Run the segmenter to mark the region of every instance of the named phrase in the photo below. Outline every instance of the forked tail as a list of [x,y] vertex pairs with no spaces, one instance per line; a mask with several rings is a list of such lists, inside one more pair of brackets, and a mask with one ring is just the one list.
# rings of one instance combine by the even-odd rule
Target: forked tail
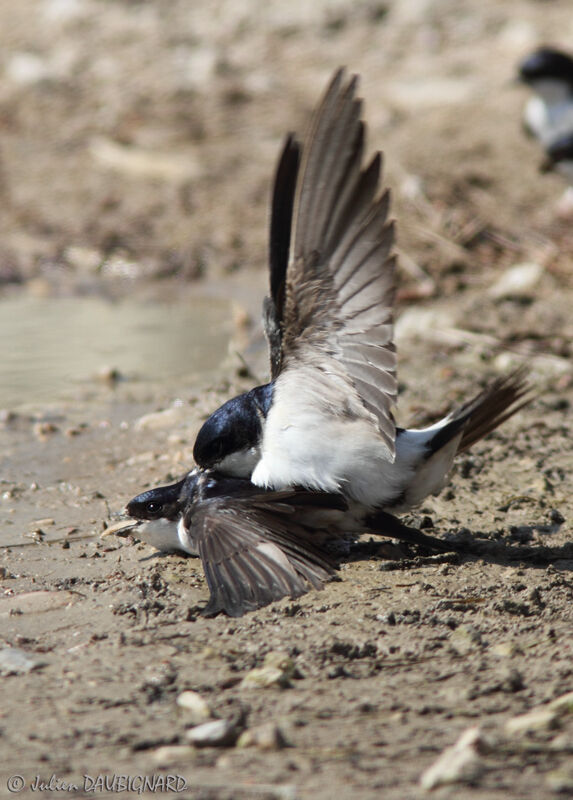
[[456,453],[458,454],[466,450],[479,440],[484,437],[533,400],[535,396],[526,378],[526,368],[522,366],[508,375],[498,378],[477,395],[450,414],[445,425],[438,431],[429,443],[432,451],[437,451],[461,430],[462,434]]

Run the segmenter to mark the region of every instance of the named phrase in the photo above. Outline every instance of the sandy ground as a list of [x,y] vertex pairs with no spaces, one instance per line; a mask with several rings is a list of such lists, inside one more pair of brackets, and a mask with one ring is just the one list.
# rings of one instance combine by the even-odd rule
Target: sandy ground
[[[2,412],[1,640],[0,672],[4,690],[0,714],[1,788],[35,795],[43,781],[57,797],[69,786],[110,797],[126,785],[97,776],[131,776],[130,796],[139,793],[141,775],[192,798],[419,798],[435,783],[437,797],[538,798],[573,792],[573,700],[559,699],[573,691],[570,408],[573,283],[571,277],[572,227],[556,208],[563,186],[558,176],[538,176],[540,152],[519,130],[525,91],[512,83],[516,61],[542,41],[571,48],[573,23],[569,2],[414,0],[290,4],[244,0],[211,3],[73,0],[23,0],[0,8],[0,193],[0,279],[3,293],[171,296],[199,291],[234,297],[238,324],[257,310],[265,285],[266,212],[270,177],[283,133],[302,127],[333,69],[343,62],[361,74],[370,146],[384,148],[402,255],[398,333],[402,422],[425,422],[474,392],[495,374],[527,360],[539,398],[459,461],[449,488],[407,519],[441,536],[465,536],[484,543],[482,556],[397,559],[391,548],[366,542],[340,570],[340,580],[294,602],[286,600],[238,620],[199,616],[208,594],[198,561],[173,555],[157,557],[143,544],[99,539],[106,520],[137,492],[172,479],[188,469],[195,432],[204,416],[230,395],[254,384],[234,367],[207,386],[191,377],[175,385],[121,382],[116,386],[94,385],[50,407],[28,403]],[[224,746],[193,747],[186,731],[205,718],[228,720],[231,731]],[[451,767],[433,774],[426,770],[462,736]],[[507,284],[510,269],[523,264],[519,286]],[[248,363],[264,379],[261,351]]]

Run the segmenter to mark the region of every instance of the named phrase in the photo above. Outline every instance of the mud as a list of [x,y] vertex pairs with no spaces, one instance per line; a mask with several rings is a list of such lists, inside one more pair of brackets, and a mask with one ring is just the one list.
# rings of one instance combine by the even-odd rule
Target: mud
[[[203,347],[214,373],[156,371],[152,358],[122,380],[85,380],[39,397],[27,389],[2,412],[0,633],[3,695],[0,737],[3,794],[10,776],[23,776],[23,796],[46,792],[114,796],[129,775],[131,796],[139,792],[138,776],[182,778],[183,796],[202,798],[418,798],[435,785],[435,796],[530,800],[573,791],[573,703],[550,704],[573,690],[573,564],[570,499],[572,370],[571,222],[556,209],[563,185],[558,177],[538,175],[539,150],[519,130],[526,91],[512,84],[516,61],[540,42],[570,45],[573,29],[568,2],[325,2],[288,10],[281,2],[219,2],[210,9],[187,3],[26,0],[0,10],[3,62],[0,86],[2,197],[0,260],[1,304],[18,297],[93,297],[146,302],[178,315],[199,296],[232,301],[230,357],[220,364],[205,324]],[[99,539],[106,523],[136,493],[181,475],[189,466],[195,433],[205,416],[225,399],[265,378],[266,364],[256,320],[265,287],[266,220],[270,177],[283,133],[301,128],[332,70],[342,62],[361,74],[370,146],[384,148],[402,255],[399,304],[400,421],[418,425],[437,417],[501,372],[526,361],[539,395],[533,403],[461,458],[445,491],[406,519],[435,535],[481,543],[478,555],[428,557],[378,542],[363,541],[324,590],[237,619],[200,617],[208,592],[197,559],[157,554],[143,544]],[[176,701],[189,689],[207,701],[207,717],[229,720],[231,732],[220,746],[192,746],[185,732],[206,717]],[[433,779],[427,769],[470,728],[450,767]],[[18,354],[18,338],[6,336],[5,347]],[[515,266],[520,284],[502,283]]]

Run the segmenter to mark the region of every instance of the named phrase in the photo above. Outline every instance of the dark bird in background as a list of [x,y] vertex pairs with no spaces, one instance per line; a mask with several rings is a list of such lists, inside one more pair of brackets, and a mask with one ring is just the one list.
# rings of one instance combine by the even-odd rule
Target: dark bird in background
[[527,102],[524,113],[524,124],[526,131],[536,137],[544,149],[545,157],[539,166],[542,172],[554,171],[562,175],[570,184],[558,204],[557,210],[560,215],[570,216],[573,208],[573,59],[568,54],[551,47],[541,47],[525,58],[519,66],[519,78],[533,90],[534,94]]
[[519,79],[533,90],[534,95],[526,104],[524,115],[525,128],[540,141],[545,149],[557,139],[569,133],[573,133],[573,58],[557,49],[545,46],[539,48],[522,60],[519,66]]
[[270,296],[264,303],[265,328],[270,348],[271,381],[225,403],[205,422],[195,441],[194,456],[199,467],[176,484],[147,491],[130,502],[126,510],[132,520],[110,528],[106,533],[132,533],[160,549],[178,549],[201,556],[211,596],[206,612],[238,615],[285,596],[295,597],[327,580],[333,568],[324,543],[352,534],[367,532],[389,536],[440,551],[453,548],[447,543],[406,526],[390,513],[410,508],[443,487],[455,456],[491,431],[528,402],[526,380],[522,369],[492,382],[490,386],[436,424],[420,430],[397,428],[391,410],[397,399],[396,354],[393,339],[393,311],[395,284],[394,228],[388,219],[389,193],[379,191],[382,159],[379,152],[363,167],[365,128],[356,91],[357,80],[337,71],[316,111],[303,149],[293,134],[286,139],[275,176],[270,229]]

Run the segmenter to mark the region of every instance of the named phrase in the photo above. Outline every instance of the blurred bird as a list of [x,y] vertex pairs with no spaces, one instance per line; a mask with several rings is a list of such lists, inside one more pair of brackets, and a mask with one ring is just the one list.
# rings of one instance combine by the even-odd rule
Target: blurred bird
[[525,58],[519,66],[519,79],[533,89],[534,95],[526,104],[524,119],[526,129],[536,137],[546,149],[556,140],[567,134],[573,133],[573,57],[551,47],[541,47]]
[[356,96],[357,76],[347,79],[343,70],[337,71],[312,119],[304,150],[293,135],[287,137],[275,176],[270,229],[270,296],[264,304],[265,327],[270,348],[271,381],[225,403],[207,419],[198,434],[193,451],[196,464],[228,475],[249,478],[256,486],[278,490],[294,486],[343,494],[350,502],[368,509],[404,511],[443,487],[455,456],[482,438],[528,402],[525,375],[521,370],[499,379],[448,416],[426,429],[397,429],[391,410],[397,399],[396,354],[393,339],[393,310],[395,286],[394,226],[388,220],[389,192],[379,193],[382,160],[380,152],[363,168],[365,125],[361,118],[361,102]]
[[295,598],[314,588],[319,589],[334,573],[335,563],[325,546],[346,538],[349,533],[385,531],[385,535],[438,552],[453,549],[450,544],[409,527],[385,512],[356,514],[351,512],[342,496],[293,488],[275,492],[262,490],[246,479],[229,478],[196,468],[177,483],[143,492],[126,505],[127,519],[109,527],[103,535],[134,536],[162,551],[181,551],[201,558],[211,598],[202,613],[208,617],[224,610],[229,616],[239,616],[287,596]]

